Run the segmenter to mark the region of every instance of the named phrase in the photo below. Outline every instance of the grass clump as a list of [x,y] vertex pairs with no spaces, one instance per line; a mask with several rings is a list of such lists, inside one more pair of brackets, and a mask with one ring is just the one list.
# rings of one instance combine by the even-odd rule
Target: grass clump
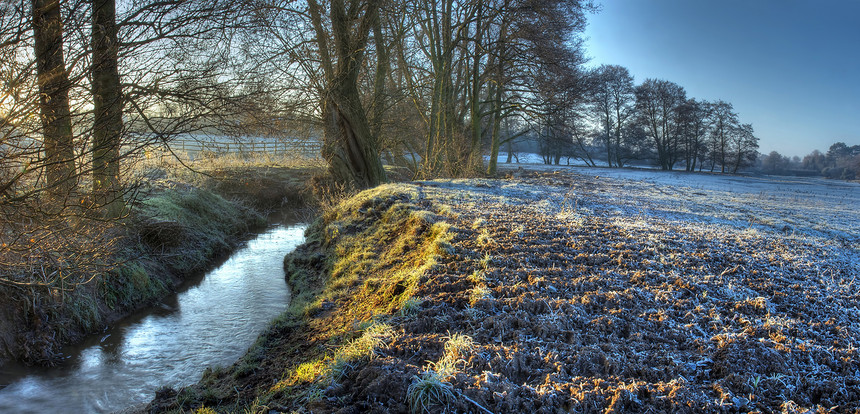
[[420,311],[423,301],[415,297],[411,297],[404,301],[400,310],[400,315],[406,317],[414,315]]
[[105,276],[100,282],[99,293],[107,306],[111,309],[126,309],[144,301],[164,295],[168,291],[168,287],[162,279],[151,277],[146,268],[140,262],[130,261],[122,264]]
[[419,376],[413,376],[412,381],[407,390],[407,396],[410,412],[415,413],[429,412],[432,407],[439,404],[446,405],[454,400],[454,389],[448,380],[458,372],[458,366],[466,366],[465,356],[474,348],[474,341],[472,337],[458,333],[449,335],[444,345],[444,353],[438,361],[429,363],[428,368]]
[[474,306],[479,302],[486,299],[492,299],[492,295],[490,289],[483,285],[479,285],[474,287],[469,290],[469,300],[470,306]]
[[409,405],[410,413],[420,413],[429,412],[432,407],[439,404],[447,404],[454,399],[453,387],[446,381],[442,375],[432,370],[427,370],[419,376],[413,376],[412,381],[407,390],[407,398]]

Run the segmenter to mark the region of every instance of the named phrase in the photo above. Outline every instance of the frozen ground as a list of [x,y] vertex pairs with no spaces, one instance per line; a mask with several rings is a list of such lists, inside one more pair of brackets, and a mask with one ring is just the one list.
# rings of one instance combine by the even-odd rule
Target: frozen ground
[[[859,409],[860,393],[860,312],[858,244],[860,185],[815,179],[794,180],[775,177],[746,177],[599,168],[533,166],[525,172],[512,165],[507,180],[456,180],[425,183],[427,198],[453,206],[456,228],[464,230],[454,242],[459,251],[423,292],[429,299],[427,316],[437,321],[429,331],[425,322],[406,325],[403,342],[427,341],[444,332],[457,332],[473,338],[475,344],[462,372],[452,379],[453,385],[494,412],[620,411],[761,412],[848,411]],[[469,403],[461,403],[454,411],[475,409]]]
[[634,214],[645,211],[669,220],[727,225],[764,230],[778,230],[792,234],[797,232],[831,239],[836,243],[845,244],[857,249],[860,236],[860,183],[818,178],[808,178],[773,176],[744,176],[702,173],[670,172],[645,169],[624,169],[596,167],[501,164],[500,170],[515,170],[520,167],[545,171],[571,172],[604,180],[600,190],[590,194],[595,202],[616,208],[619,214]]
[[[533,413],[584,412],[681,412],[685,413],[782,412],[858,412],[860,405],[860,311],[858,242],[860,186],[836,181],[729,176],[599,168],[530,166],[504,165],[503,179],[436,180],[400,185],[406,195],[397,199],[450,226],[450,244],[420,278],[411,310],[375,316],[391,325],[393,333],[373,349],[374,357],[353,366],[342,375],[318,387],[313,397],[273,396],[285,409],[318,412],[407,412],[418,401],[430,412]],[[341,321],[364,297],[348,291],[330,301],[313,323],[328,326]],[[275,362],[271,373],[228,389],[268,388],[297,367]],[[364,207],[352,211],[361,226],[379,226],[380,218],[406,207],[400,204],[383,213]],[[387,256],[391,240],[363,245],[361,254]],[[291,355],[308,344],[285,340],[271,355]],[[354,286],[375,286],[374,274],[368,274]],[[341,251],[333,253],[345,258],[357,252]],[[419,389],[431,390],[416,401]],[[397,293],[383,290],[381,300]],[[309,343],[328,341],[314,336]]]

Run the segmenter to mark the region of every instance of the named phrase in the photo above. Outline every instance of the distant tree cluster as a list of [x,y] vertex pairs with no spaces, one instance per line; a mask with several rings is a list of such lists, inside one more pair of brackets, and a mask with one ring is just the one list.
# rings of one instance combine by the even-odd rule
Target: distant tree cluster
[[578,158],[593,166],[601,159],[610,167],[622,167],[631,163],[649,160],[664,170],[671,170],[680,166],[689,171],[704,170],[736,173],[741,169],[753,165],[757,157],[758,139],[754,134],[752,125],[741,123],[731,104],[723,101],[710,102],[687,97],[684,88],[670,81],[650,78],[637,85],[627,69],[617,65],[603,65],[582,73],[582,82],[576,85],[578,92],[568,106],[547,117],[546,133],[538,136],[544,161],[558,163],[561,157]]
[[791,158],[782,155],[776,151],[772,151],[768,154],[759,156],[760,162],[756,165],[763,173],[781,175],[819,175],[829,178],[851,180],[860,178],[860,145],[849,146],[842,142],[838,142],[830,146],[826,154],[816,150],[801,158],[797,156]]

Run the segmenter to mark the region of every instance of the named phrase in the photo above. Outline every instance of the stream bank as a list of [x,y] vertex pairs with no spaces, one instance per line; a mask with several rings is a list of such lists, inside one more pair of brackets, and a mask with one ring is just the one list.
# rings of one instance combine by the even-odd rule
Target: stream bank
[[187,279],[176,293],[161,299],[156,306],[135,312],[99,334],[87,337],[82,343],[64,348],[63,353],[68,357],[59,366],[48,368],[37,368],[8,364],[0,369],[0,383],[9,384],[0,390],[0,412],[32,413],[57,412],[108,413],[148,401],[159,387],[165,384],[176,386],[189,385],[198,379],[207,366],[231,365],[242,355],[271,320],[287,307],[290,293],[283,276],[282,257],[303,241],[305,225],[292,223],[275,223],[233,252],[227,260],[199,277]]
[[153,304],[172,292],[188,278],[200,273],[266,226],[265,213],[289,208],[300,209],[310,197],[306,184],[320,169],[311,167],[293,168],[264,167],[224,169],[208,172],[204,178],[178,179],[163,171],[154,171],[143,184],[128,216],[118,221],[104,223],[111,237],[105,244],[95,272],[87,277],[87,282],[73,286],[45,285],[0,286],[0,364],[15,360],[28,365],[47,366],[62,363],[66,358],[61,347],[81,341],[86,335],[103,331],[117,321],[137,310]]

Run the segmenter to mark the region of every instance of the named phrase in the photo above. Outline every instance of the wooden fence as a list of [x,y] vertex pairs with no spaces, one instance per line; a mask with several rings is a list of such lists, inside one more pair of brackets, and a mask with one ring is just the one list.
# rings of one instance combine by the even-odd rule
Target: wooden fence
[[302,140],[238,141],[234,142],[218,141],[210,141],[191,139],[174,139],[169,142],[170,150],[179,155],[184,155],[191,159],[213,155],[236,154],[243,155],[266,154],[277,156],[299,156],[311,158],[320,156],[321,142],[313,140]]

